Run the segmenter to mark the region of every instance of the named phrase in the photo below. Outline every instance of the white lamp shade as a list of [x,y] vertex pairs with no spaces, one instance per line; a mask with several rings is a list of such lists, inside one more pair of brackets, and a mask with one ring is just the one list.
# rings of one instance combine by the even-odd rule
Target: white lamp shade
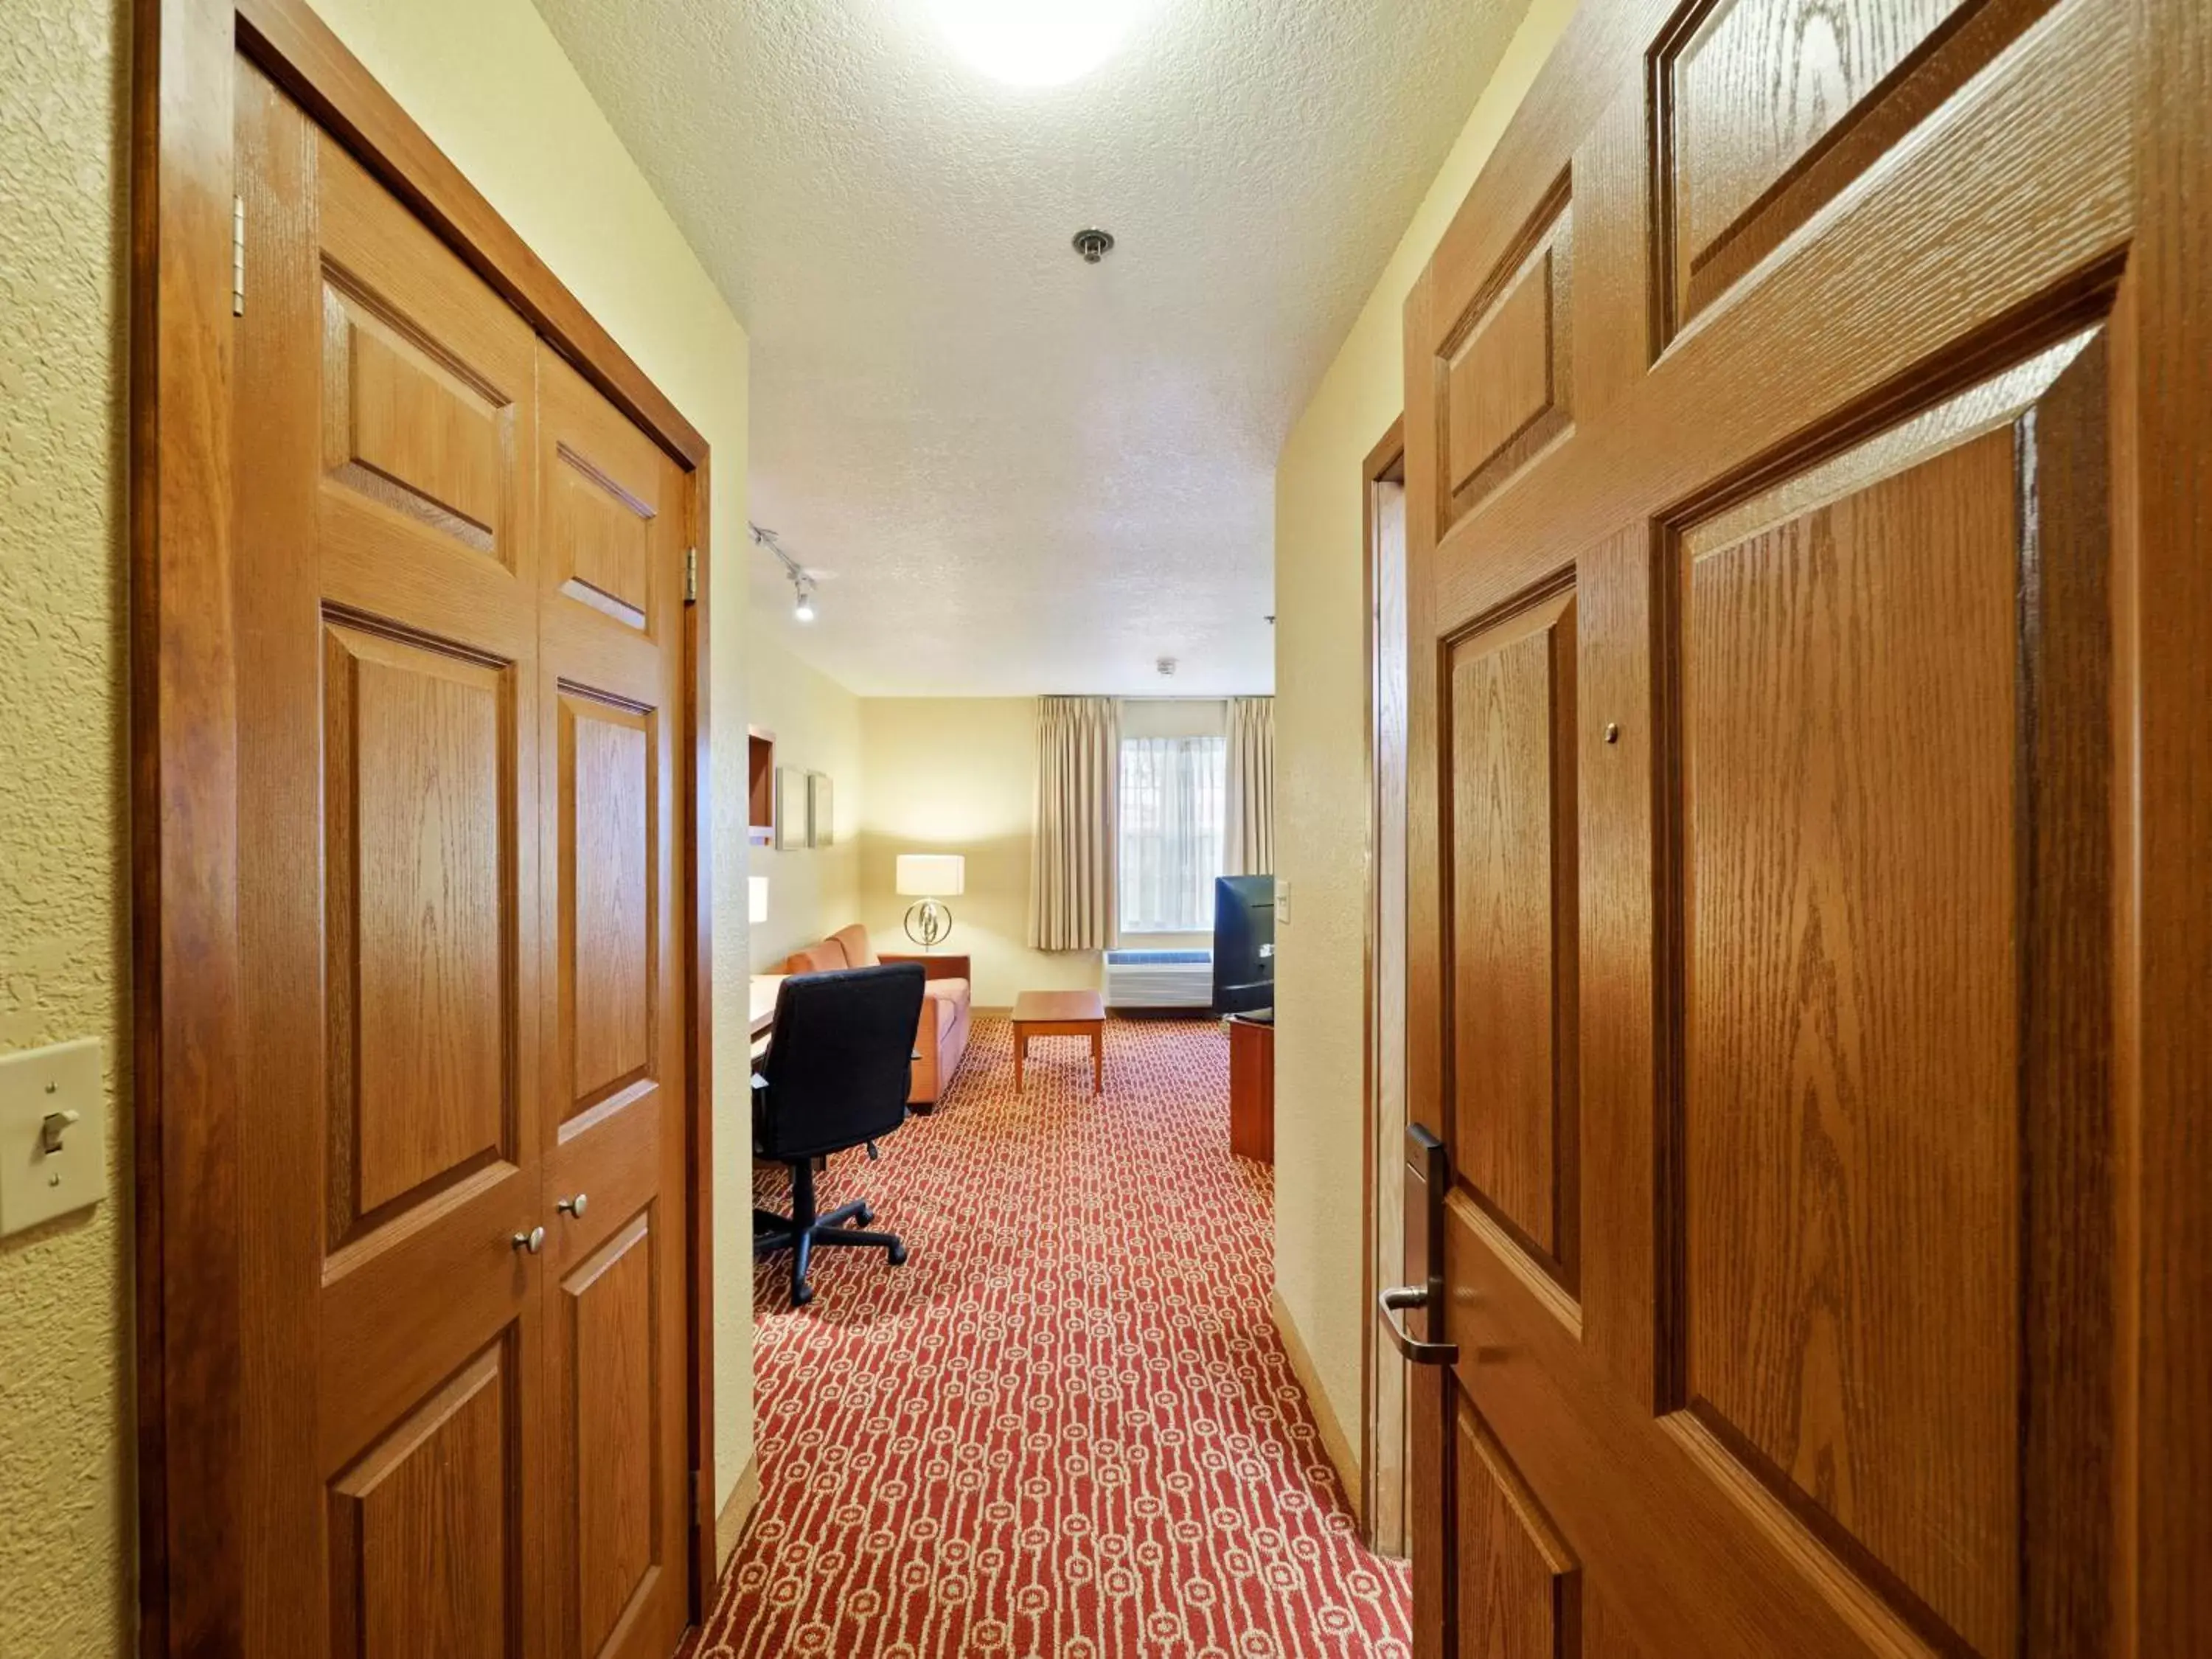
[[764,923],[769,918],[769,878],[764,876],[750,876],[748,879],[749,903],[749,922],[752,924]]
[[904,896],[940,898],[959,896],[964,892],[964,856],[954,854],[901,854],[896,859],[896,892]]

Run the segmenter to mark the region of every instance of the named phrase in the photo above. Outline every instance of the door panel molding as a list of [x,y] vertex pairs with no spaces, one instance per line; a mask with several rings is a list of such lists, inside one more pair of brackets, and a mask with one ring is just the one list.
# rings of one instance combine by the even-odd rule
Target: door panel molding
[[[241,1009],[240,671],[247,650],[235,611],[231,270],[241,61],[266,75],[331,135],[324,150],[391,192],[591,384],[691,476],[689,507],[672,530],[699,551],[698,600],[681,617],[684,706],[665,710],[680,760],[658,796],[686,848],[672,889],[689,994],[662,1017],[680,1024],[684,1073],[686,1237],[664,1242],[665,1272],[682,1263],[690,1468],[712,1471],[710,1127],[703,1107],[712,1061],[711,897],[702,859],[708,780],[708,447],[702,437],[301,0],[137,0],[134,13],[131,456],[131,842],[140,1645],[147,1657],[244,1651],[247,1492],[244,1415],[246,1305],[256,1293],[239,1211],[252,1068]],[[517,586],[501,532],[535,503],[486,496],[484,435],[520,463],[534,437],[500,425],[495,383],[455,371],[446,349],[390,331],[374,275],[347,265],[327,273],[349,295],[364,343],[346,366],[367,396],[350,416],[341,473],[324,486],[331,506],[410,522],[447,559],[475,564],[486,600]],[[328,523],[331,623],[441,649],[380,605],[349,614],[343,514]],[[513,1170],[496,1160],[445,1178],[432,1208],[497,1206]],[[695,1617],[714,1584],[711,1494],[700,1489],[684,1549]],[[359,1237],[333,1266],[404,1250],[417,1237],[404,1224]],[[518,636],[468,641],[463,657],[523,664],[535,647]],[[287,1237],[321,1233],[322,1194],[286,1205]],[[312,189],[313,155],[271,160]],[[535,733],[509,738],[515,763],[534,769]]]
[[[1483,1595],[1521,1549],[1481,1523],[1496,1463],[1461,1431],[1473,1413],[1582,1567],[1587,1640],[1602,1650],[1821,1655],[2185,1651],[2212,1644],[2212,1517],[2185,1495],[2212,1480],[2207,1213],[2212,911],[2200,857],[2212,829],[2212,563],[2203,546],[2212,426],[2204,251],[2212,246],[2212,13],[2162,0],[1584,0],[1404,306],[1409,587],[1409,1087],[1451,1130],[1444,1304],[1457,1365],[1415,1378],[1415,1653],[1432,1659],[1484,1647]],[[1572,1299],[1547,1263],[1522,1086],[1477,1099],[1456,1068],[1534,1055],[1571,1008],[1577,1056],[1580,1231]],[[1547,834],[1574,845],[1575,993],[1542,995],[1541,884],[1527,850]],[[1571,568],[1573,708],[1503,617]],[[1549,225],[1571,212],[1573,276],[1564,316],[1538,305]],[[1550,764],[1576,773],[1572,822],[1540,821],[1545,699],[1555,712]],[[1518,781],[1486,817],[1463,799],[1510,756]],[[1571,414],[1502,472],[1503,447],[1556,406]],[[1464,722],[1486,699],[1500,738],[1470,762]],[[1567,385],[1543,384],[1544,342],[1565,326]],[[1520,906],[1455,903],[1470,883]],[[1477,688],[1469,656],[1502,660]]]

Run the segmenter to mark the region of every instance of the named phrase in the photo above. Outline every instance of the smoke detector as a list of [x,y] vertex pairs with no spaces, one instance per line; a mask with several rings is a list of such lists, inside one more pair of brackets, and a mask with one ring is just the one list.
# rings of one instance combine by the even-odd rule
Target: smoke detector
[[1098,264],[1116,244],[1112,234],[1100,228],[1086,228],[1077,232],[1073,239],[1073,247],[1087,264]]
[[1158,673],[1164,678],[1171,678],[1177,672],[1178,660],[1172,657],[1162,657],[1157,659],[1156,666]]

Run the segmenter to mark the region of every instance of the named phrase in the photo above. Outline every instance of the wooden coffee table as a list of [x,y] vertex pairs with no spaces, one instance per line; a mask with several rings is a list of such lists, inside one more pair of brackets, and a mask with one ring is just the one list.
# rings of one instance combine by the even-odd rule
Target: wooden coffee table
[[1088,1036],[1091,1046],[1094,1075],[1094,1094],[1103,1092],[1103,1032],[1104,1012],[1102,995],[1096,991],[1032,992],[1020,993],[1012,1012],[1013,1042],[1018,1094],[1022,1089],[1027,1044],[1032,1036]]

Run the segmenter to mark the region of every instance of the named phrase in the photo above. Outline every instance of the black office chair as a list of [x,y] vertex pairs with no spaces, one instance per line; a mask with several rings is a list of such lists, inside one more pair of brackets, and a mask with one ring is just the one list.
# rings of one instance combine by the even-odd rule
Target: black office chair
[[817,1215],[814,1160],[830,1153],[876,1143],[905,1121],[916,1034],[924,997],[925,969],[915,963],[793,976],[781,987],[769,1048],[754,1079],[754,1146],[757,1156],[786,1163],[792,1175],[793,1212],[789,1217],[755,1209],[755,1253],[794,1248],[793,1302],[798,1307],[813,1299],[807,1275],[817,1245],[885,1248],[894,1267],[907,1260],[906,1245],[893,1234],[861,1231],[874,1217],[864,1200]]

